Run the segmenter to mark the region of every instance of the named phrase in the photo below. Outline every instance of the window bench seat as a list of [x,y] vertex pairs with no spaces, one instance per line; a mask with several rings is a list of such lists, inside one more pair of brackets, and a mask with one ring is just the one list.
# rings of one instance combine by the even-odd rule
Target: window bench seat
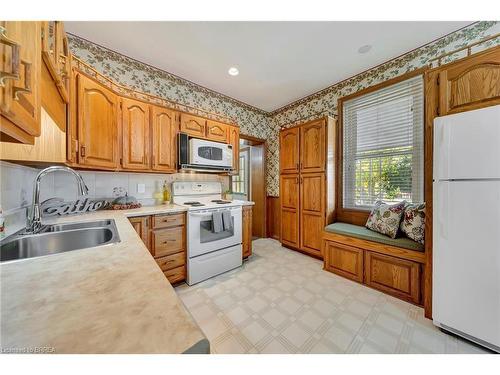
[[323,233],[323,243],[324,269],[339,275],[361,283],[407,301],[417,304],[421,304],[422,298],[422,272],[425,261],[424,246],[408,238],[399,238],[393,239],[361,226],[346,223],[336,222],[325,227]]
[[400,237],[394,239],[380,233],[371,230],[365,227],[341,222],[336,222],[325,227],[324,230],[329,232],[375,242],[383,244],[407,249],[422,252],[424,251],[424,245],[405,237]]

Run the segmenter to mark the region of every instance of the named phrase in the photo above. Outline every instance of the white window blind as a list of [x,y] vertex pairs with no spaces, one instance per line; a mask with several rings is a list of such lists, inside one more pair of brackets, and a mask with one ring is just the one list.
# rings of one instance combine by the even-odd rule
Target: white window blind
[[379,199],[389,203],[405,200],[409,202],[422,202],[423,198],[423,82],[423,76],[418,76],[343,102],[343,208],[368,209]]

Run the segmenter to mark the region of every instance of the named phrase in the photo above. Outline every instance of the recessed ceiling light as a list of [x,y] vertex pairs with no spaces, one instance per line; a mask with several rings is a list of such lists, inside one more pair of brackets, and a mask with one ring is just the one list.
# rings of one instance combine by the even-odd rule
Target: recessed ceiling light
[[230,67],[228,71],[228,73],[232,76],[237,76],[239,74],[239,70],[235,67]]
[[365,45],[361,46],[358,50],[358,53],[362,54],[366,53],[370,51],[372,47],[371,45]]

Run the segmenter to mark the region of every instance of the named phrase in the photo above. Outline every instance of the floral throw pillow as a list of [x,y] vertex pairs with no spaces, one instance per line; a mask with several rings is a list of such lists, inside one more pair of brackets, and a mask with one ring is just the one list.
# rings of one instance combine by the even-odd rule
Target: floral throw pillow
[[367,228],[380,233],[387,235],[392,238],[396,238],[406,203],[405,201],[392,205],[385,204],[381,201],[377,201],[374,206],[370,214],[366,223]]
[[425,214],[425,203],[421,204],[408,204],[405,208],[402,221],[400,227],[401,231],[409,238],[424,245]]

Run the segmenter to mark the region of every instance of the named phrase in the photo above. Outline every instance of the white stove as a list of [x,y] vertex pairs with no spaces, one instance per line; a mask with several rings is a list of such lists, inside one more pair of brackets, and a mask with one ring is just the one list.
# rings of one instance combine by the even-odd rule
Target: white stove
[[[173,203],[188,208],[187,219],[187,283],[191,285],[241,266],[242,262],[242,202],[234,201],[226,201],[221,198],[222,187],[220,182],[173,182]],[[227,218],[222,225],[216,225],[214,220],[220,222],[222,214]]]

